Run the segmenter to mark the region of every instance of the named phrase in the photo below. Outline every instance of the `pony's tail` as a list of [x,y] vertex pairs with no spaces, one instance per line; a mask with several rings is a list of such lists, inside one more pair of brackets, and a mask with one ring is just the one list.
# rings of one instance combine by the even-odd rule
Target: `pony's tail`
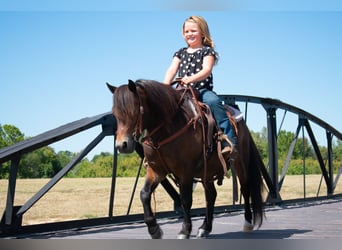
[[259,227],[263,224],[264,211],[264,204],[262,196],[263,190],[263,183],[262,178],[261,171],[263,164],[261,157],[250,133],[249,135],[250,139],[249,144],[250,156],[248,169],[249,177],[249,185],[251,201],[251,204],[253,212],[253,224]]

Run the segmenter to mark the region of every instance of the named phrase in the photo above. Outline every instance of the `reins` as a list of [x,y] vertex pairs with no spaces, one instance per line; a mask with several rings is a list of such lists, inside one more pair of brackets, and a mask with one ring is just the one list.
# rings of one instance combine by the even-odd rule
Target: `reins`
[[[200,108],[198,107],[198,103],[192,88],[190,86],[189,90],[190,88],[192,95],[196,101],[195,104],[198,114],[201,114],[198,116],[192,117],[187,123],[187,124],[175,133],[161,141],[157,142],[156,144],[152,142],[151,137],[152,136],[160,130],[165,124],[164,122],[163,122],[155,128],[149,133],[145,135],[142,135],[142,125],[143,107],[142,107],[139,95],[138,94],[139,103],[139,107],[140,111],[138,120],[136,128],[136,131],[139,131],[140,137],[139,142],[143,143],[153,148],[154,149],[159,149],[160,147],[165,145],[171,142],[186,132],[186,130],[194,124],[195,124],[198,119],[204,117],[202,117]],[[178,108],[180,108],[180,106],[183,100],[186,93],[186,89],[182,94],[180,99],[178,102]],[[175,81],[170,84],[172,85],[176,83],[179,83],[179,80],[175,80]]]
[[[159,125],[155,128],[149,133],[142,136],[138,142],[143,143],[151,148],[157,152],[159,157],[163,164],[167,173],[170,169],[162,156],[159,149],[163,146],[173,141],[179,137],[187,131],[191,126],[195,126],[196,123],[200,118],[201,122],[201,126],[203,142],[202,144],[203,148],[203,160],[204,174],[203,179],[206,180],[207,176],[207,156],[206,151],[207,141],[206,143],[207,138],[205,130],[204,119],[204,115],[197,98],[194,92],[194,89],[190,86],[186,86],[184,90],[178,103],[179,108],[187,92],[190,91],[197,114],[188,121],[186,125],[170,136],[156,143],[152,141],[151,136],[158,132],[165,124],[164,122]],[[140,112],[139,125],[137,125],[141,134],[142,132],[141,124],[142,122],[142,118],[143,112]],[[172,85],[176,83],[180,83],[180,79],[176,79],[176,80],[170,84]],[[142,109],[140,106],[140,110]]]
[[205,180],[203,183],[205,187],[206,188],[207,188],[205,182],[206,184],[207,176],[207,156],[206,147],[207,143],[206,140],[208,139],[205,132],[204,117],[204,115],[202,109],[201,109],[197,98],[194,92],[194,90],[191,86],[187,86],[187,87],[190,91],[195,105],[197,111],[201,119],[202,123],[201,122],[202,133],[203,143],[202,141],[203,153],[203,162],[204,172],[203,179]]
[[164,124],[164,123],[160,125],[157,127],[142,140],[142,142],[150,146],[154,149],[159,149],[160,147],[165,145],[171,142],[180,136],[184,133],[185,133],[187,129],[191,126],[197,121],[199,117],[194,117],[190,119],[186,125],[176,132],[170,136],[163,140],[157,143],[157,145],[153,144],[149,138],[154,134],[160,129],[161,129]]
[[[208,150],[212,148],[210,137],[213,131],[209,129],[210,125],[209,124],[213,122],[215,123],[213,119],[208,119],[208,129],[208,134],[206,134],[205,122],[205,116],[209,116],[204,114],[203,108],[198,100],[193,88],[190,86],[186,85],[182,88],[183,92],[178,102],[178,108],[180,109],[181,104],[183,101],[185,96],[189,91],[192,98],[197,114],[193,117],[180,129],[168,137],[156,142],[152,140],[152,136],[158,132],[165,124],[165,122],[163,122],[154,128],[151,132],[143,131],[142,124],[143,117],[144,111],[143,107],[141,103],[140,97],[138,94],[139,106],[139,116],[137,120],[136,128],[135,133],[135,138],[138,142],[143,144],[147,146],[156,151],[160,160],[163,164],[164,170],[166,174],[170,172],[168,165],[162,156],[160,150],[161,147],[175,140],[183,134],[192,126],[195,128],[197,121],[201,121],[200,123],[203,141],[202,140],[203,154],[203,166],[204,170],[203,175],[203,182],[205,186],[207,179],[207,148]],[[224,173],[226,174],[227,169],[225,161],[220,153],[220,143],[218,143],[218,152],[219,158],[223,168]],[[179,78],[170,84],[172,85],[176,83],[180,83]]]
[[[159,125],[150,132],[140,136],[139,142],[144,144],[148,146],[154,150],[157,151],[159,159],[161,160],[165,169],[165,172],[168,173],[170,169],[161,154],[159,149],[163,146],[175,140],[187,131],[191,126],[195,126],[196,122],[202,117],[201,115],[197,115],[193,117],[182,127],[182,128],[168,137],[162,140],[154,143],[151,137],[159,131],[165,124],[164,122]],[[143,112],[140,112],[140,117],[138,120],[137,128],[139,128],[139,132],[141,135],[142,131],[142,118]],[[178,102],[178,108],[180,108],[180,106],[183,100],[186,93],[186,89],[182,94],[181,97]],[[193,89],[192,93],[194,97]],[[206,159],[205,161],[204,160],[206,166]],[[140,105],[140,110],[142,109]],[[140,103],[140,99],[139,97],[139,101]],[[199,114],[201,114],[200,111]]]

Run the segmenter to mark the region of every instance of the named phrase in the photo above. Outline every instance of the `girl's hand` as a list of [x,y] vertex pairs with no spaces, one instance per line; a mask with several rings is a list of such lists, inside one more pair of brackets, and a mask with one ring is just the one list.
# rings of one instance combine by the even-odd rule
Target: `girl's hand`
[[184,77],[183,77],[181,81],[182,81],[182,83],[187,85],[188,84],[192,83],[191,78],[192,77],[186,76]]

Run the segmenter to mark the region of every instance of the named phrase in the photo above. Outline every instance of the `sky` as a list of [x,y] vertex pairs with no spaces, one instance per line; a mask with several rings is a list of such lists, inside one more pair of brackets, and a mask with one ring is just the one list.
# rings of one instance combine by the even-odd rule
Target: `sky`
[[[214,67],[214,90],[219,94],[245,95],[274,98],[302,109],[325,121],[336,129],[342,132],[342,118],[339,114],[340,101],[342,90],[342,4],[338,1],[291,1],[277,1],[278,5],[266,0],[254,1],[210,1],[210,6],[203,0],[177,1],[132,1],[116,2],[103,0],[95,1],[53,1],[16,1],[0,0],[0,124],[16,125],[26,136],[34,136],[85,117],[90,117],[110,111],[112,104],[112,97],[105,85],[106,81],[117,86],[127,83],[128,79],[136,80],[141,78],[162,81],[166,70],[170,63],[174,52],[185,45],[181,32],[183,22],[189,15],[201,15],[207,20],[216,50],[220,55],[219,63]],[[57,150],[81,151],[100,131],[100,127],[90,131],[52,145]],[[248,125],[251,130],[258,132],[266,125],[266,114],[261,108],[250,105],[248,112]],[[112,150],[112,138],[107,138],[93,153]],[[298,118],[289,116],[285,129],[295,131]],[[320,132],[318,141],[324,143],[324,133]]]

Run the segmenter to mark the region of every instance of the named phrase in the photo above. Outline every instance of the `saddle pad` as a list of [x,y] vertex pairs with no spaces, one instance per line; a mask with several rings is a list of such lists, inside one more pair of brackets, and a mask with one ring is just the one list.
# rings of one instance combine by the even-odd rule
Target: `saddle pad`
[[243,115],[241,111],[237,109],[234,108],[234,107],[227,105],[229,108],[234,119],[238,122],[242,120],[243,119]]

